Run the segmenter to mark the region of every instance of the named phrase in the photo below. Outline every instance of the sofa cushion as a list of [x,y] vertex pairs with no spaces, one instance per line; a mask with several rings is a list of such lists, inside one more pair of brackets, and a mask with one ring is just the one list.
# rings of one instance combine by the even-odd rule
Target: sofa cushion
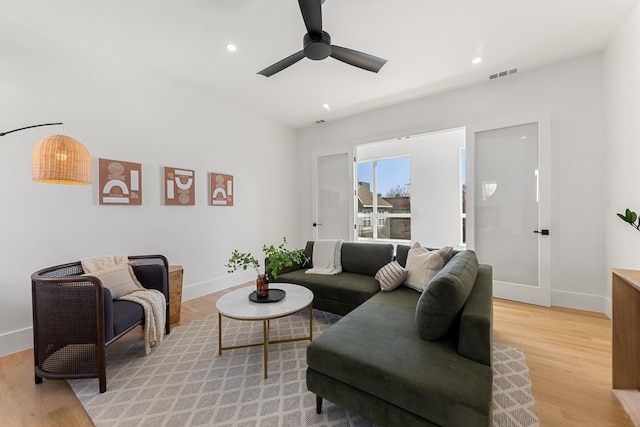
[[376,274],[375,278],[380,284],[380,289],[383,291],[391,291],[397,288],[406,278],[408,270],[404,268],[396,261],[392,261],[381,268]]
[[[132,326],[144,321],[144,312],[142,306],[134,302],[121,300],[113,300],[113,336],[116,336],[128,330]],[[108,340],[109,340],[109,337],[104,337]]]
[[438,340],[446,334],[454,323],[471,292],[478,272],[478,262],[474,251],[466,250],[455,255],[429,282],[420,296],[415,311],[415,320],[419,336],[426,340]]
[[305,269],[301,269],[295,271],[279,275],[277,281],[273,281],[272,287],[277,289],[277,282],[281,282],[298,284],[306,287],[312,291],[314,295],[314,299],[323,299],[339,301],[349,305],[356,306],[361,304],[380,291],[380,287],[375,277],[360,274],[345,272],[333,276],[305,274]]
[[490,424],[492,370],[490,366],[483,365],[463,357],[457,353],[456,338],[452,335],[437,342],[420,340],[415,331],[415,306],[420,295],[411,289],[401,287],[392,292],[380,292],[320,335],[307,348],[307,359],[308,367],[335,380],[340,384],[347,384],[366,393],[426,419],[437,425],[485,426]]
[[435,251],[431,251],[423,247],[417,242],[409,250],[405,268],[409,271],[403,285],[413,289],[422,292],[427,284],[435,274],[441,270],[451,257],[453,249],[450,245]]
[[408,255],[408,253],[412,246],[399,244],[396,246],[396,250],[395,259],[402,267],[406,267],[406,263]]
[[152,264],[148,265],[138,265],[131,267],[141,286],[147,289],[154,289],[160,291],[166,296],[169,294],[168,289],[168,273],[166,269],[163,265]]
[[381,267],[392,261],[394,249],[393,245],[389,243],[365,243],[343,242],[342,247],[341,261],[343,272],[357,273],[371,276],[373,278]]

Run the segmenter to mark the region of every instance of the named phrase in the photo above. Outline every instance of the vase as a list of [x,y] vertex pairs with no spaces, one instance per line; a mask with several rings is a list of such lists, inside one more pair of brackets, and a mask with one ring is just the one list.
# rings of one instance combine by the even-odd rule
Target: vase
[[259,274],[256,280],[256,296],[259,298],[265,298],[269,296],[269,283],[266,274]]

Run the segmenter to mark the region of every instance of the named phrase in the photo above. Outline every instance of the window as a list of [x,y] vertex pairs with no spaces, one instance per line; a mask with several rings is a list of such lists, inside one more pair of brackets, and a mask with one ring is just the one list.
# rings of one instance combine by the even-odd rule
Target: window
[[358,206],[357,229],[359,238],[406,240],[411,240],[410,175],[410,157],[400,157],[399,158],[381,159],[358,163]]

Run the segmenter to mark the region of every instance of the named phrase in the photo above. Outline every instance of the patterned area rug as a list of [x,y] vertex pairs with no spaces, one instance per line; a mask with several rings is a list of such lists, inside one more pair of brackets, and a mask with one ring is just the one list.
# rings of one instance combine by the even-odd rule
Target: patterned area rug
[[[226,350],[218,356],[218,316],[214,314],[174,329],[161,346],[152,348],[150,356],[144,356],[144,342],[140,342],[107,352],[107,393],[99,394],[97,379],[68,381],[96,426],[214,426],[219,427],[292,426],[372,426],[370,422],[325,400],[321,414],[315,414],[315,396],[306,389],[305,379],[307,342],[276,344],[269,346],[268,379],[263,379],[263,347]],[[525,359],[521,350],[494,343],[494,426],[539,426]],[[262,323],[236,321],[223,318],[223,346],[260,342],[262,335]],[[271,322],[271,340],[307,335],[308,331],[308,310]],[[339,320],[339,316],[314,309],[314,337]]]

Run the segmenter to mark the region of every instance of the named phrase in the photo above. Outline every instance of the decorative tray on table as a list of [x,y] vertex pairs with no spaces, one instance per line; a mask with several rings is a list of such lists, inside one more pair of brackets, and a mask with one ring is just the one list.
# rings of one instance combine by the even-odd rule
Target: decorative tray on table
[[285,297],[286,293],[284,290],[278,289],[269,289],[269,295],[265,297],[257,297],[257,291],[254,291],[249,294],[249,300],[259,303],[263,303],[276,302],[281,300]]

